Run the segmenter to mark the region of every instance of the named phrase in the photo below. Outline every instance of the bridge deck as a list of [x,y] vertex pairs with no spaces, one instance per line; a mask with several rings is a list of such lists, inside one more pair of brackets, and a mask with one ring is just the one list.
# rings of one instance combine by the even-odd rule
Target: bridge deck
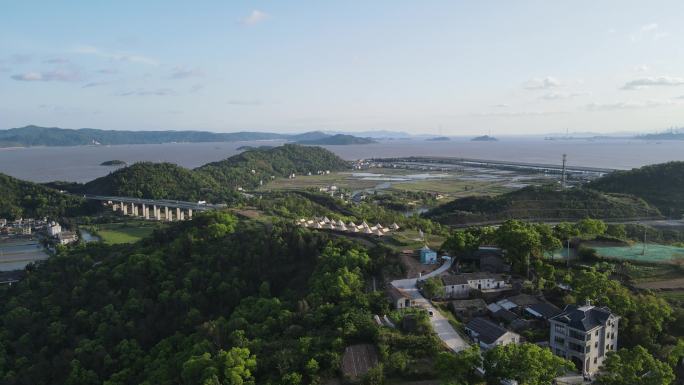
[[195,211],[202,211],[218,209],[226,207],[225,205],[215,204],[200,204],[195,202],[191,202],[174,200],[158,200],[138,198],[129,197],[105,196],[85,194],[83,198],[90,200],[107,201],[149,205],[150,206],[155,205],[157,206],[186,209],[191,209]]

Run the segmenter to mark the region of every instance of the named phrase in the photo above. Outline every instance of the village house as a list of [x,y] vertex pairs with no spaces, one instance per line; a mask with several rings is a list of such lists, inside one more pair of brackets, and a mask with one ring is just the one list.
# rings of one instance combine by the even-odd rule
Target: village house
[[51,222],[47,227],[47,234],[52,237],[56,237],[57,236],[61,233],[62,229],[60,224],[56,222]]
[[620,317],[614,314],[606,307],[594,307],[589,301],[584,306],[567,305],[563,312],[550,319],[550,347],[554,354],[572,361],[582,374],[590,376],[596,373],[602,365],[608,352],[616,351],[618,346],[618,324]]
[[65,245],[73,243],[77,241],[78,239],[78,235],[74,232],[68,231],[64,231],[59,233],[58,238],[60,244]]
[[420,262],[423,264],[433,264],[437,262],[437,253],[429,248],[426,244],[424,247],[420,249]]
[[487,312],[487,306],[486,302],[482,299],[478,298],[479,299],[474,299],[454,300],[450,302],[450,306],[456,317],[462,320],[468,320],[476,316],[484,316]]
[[516,333],[509,331],[498,325],[482,317],[477,317],[468,322],[465,329],[468,334],[475,342],[479,344],[480,348],[484,350],[488,350],[500,345],[515,344],[520,343],[520,336]]
[[511,289],[511,285],[500,275],[482,272],[466,273],[451,275],[445,275],[441,277],[444,284],[445,292],[445,298],[465,298],[469,297],[472,291],[476,290],[482,293],[493,293],[506,291]]
[[390,285],[387,291],[387,294],[391,302],[393,307],[398,310],[404,309],[406,308],[413,307],[415,304],[414,300],[406,292],[391,285]]

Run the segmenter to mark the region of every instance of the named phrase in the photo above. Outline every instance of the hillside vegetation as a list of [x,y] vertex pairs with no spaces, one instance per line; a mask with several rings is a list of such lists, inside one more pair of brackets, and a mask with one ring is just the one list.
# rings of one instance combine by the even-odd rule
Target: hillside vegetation
[[133,197],[153,199],[170,199],[191,201],[206,200],[209,195],[214,198],[225,197],[225,191],[210,177],[170,163],[163,163],[141,162],[119,169],[104,177],[98,178],[83,185],[83,191],[89,194]]
[[286,177],[292,173],[297,174],[315,173],[328,170],[333,171],[347,169],[349,164],[330,151],[319,147],[312,147],[290,144],[273,148],[249,150],[221,161],[209,163],[194,170],[210,176],[221,185],[236,186],[247,188],[256,188],[261,182],[266,183],[273,177]]
[[408,336],[393,330],[381,330],[372,320],[372,313],[387,314],[388,308],[382,293],[368,293],[365,286],[371,274],[378,274],[386,260],[383,252],[364,249],[354,243],[304,229],[278,224],[268,226],[249,221],[238,223],[230,214],[214,212],[197,216],[192,222],[180,223],[142,243],[123,247],[95,245],[66,252],[50,259],[15,286],[0,286],[0,383],[9,385],[182,384],[314,384],[339,374],[341,356],[347,344],[376,341],[387,354],[400,352],[405,361],[433,359],[440,348],[435,336],[426,331]]
[[[25,147],[36,146],[69,146],[102,144],[104,145],[143,144],[153,144],[177,142],[229,142],[279,139],[297,142],[312,141],[308,144],[356,144],[358,140],[367,140],[349,135],[332,135],[319,131],[315,131],[298,134],[285,134],[262,132],[242,132],[220,133],[201,131],[138,131],[104,130],[90,128],[70,129],[30,125],[23,127],[0,130],[0,147],[8,147],[21,146]],[[338,143],[322,143],[327,139]],[[314,143],[319,140],[323,142]]]
[[375,143],[375,141],[369,138],[355,137],[357,136],[342,134],[337,134],[335,135],[329,136],[317,139],[305,140],[300,140],[297,142],[301,144],[316,145],[343,145],[362,144],[366,144]]
[[684,162],[678,161],[646,166],[628,171],[620,171],[609,174],[591,183],[589,187],[600,191],[629,194],[639,197],[657,207],[666,216],[681,218],[684,213]]
[[436,220],[444,224],[460,224],[511,219],[580,219],[589,217],[605,219],[632,218],[661,216],[659,211],[640,199],[628,195],[618,194],[608,194],[587,189],[572,189],[560,191],[547,187],[527,187],[519,190],[493,197],[469,197],[456,200],[437,207],[425,214],[429,218]]
[[230,201],[236,197],[238,187],[249,189],[259,186],[261,182],[267,183],[274,177],[286,177],[292,173],[299,174],[328,170],[340,170],[348,167],[348,163],[329,151],[321,148],[288,144],[281,147],[252,149],[218,162],[210,163],[193,170],[188,169],[169,163],[159,163],[143,162],[119,169],[106,176],[94,180],[76,188],[71,187],[72,191],[100,195],[124,196],[153,199],[170,199],[191,201],[204,200],[217,203]]
[[53,218],[68,215],[75,215],[85,210],[85,202],[81,199],[61,193],[57,190],[33,183],[17,179],[4,174],[0,174],[0,218],[14,219],[24,217],[28,218],[47,217]]

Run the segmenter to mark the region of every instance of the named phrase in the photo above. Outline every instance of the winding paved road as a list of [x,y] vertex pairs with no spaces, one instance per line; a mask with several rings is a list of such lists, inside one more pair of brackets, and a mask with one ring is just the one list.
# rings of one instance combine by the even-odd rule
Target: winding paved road
[[390,282],[394,287],[402,290],[412,297],[415,303],[415,306],[432,312],[433,316],[429,319],[434,331],[449,349],[455,352],[459,352],[469,347],[469,345],[457,331],[452,326],[446,318],[434,307],[430,301],[423,297],[417,288],[417,284],[418,280],[424,280],[436,276],[450,269],[453,259],[445,262],[442,266],[434,271],[419,278],[413,278],[397,280]]

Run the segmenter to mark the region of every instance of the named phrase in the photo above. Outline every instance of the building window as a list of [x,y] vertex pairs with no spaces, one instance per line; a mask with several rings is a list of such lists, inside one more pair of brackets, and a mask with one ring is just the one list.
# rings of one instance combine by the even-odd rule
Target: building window
[[565,339],[561,337],[557,336],[555,338],[555,343],[557,344],[564,345],[565,341]]
[[564,326],[559,324],[555,324],[555,331],[558,335],[559,334],[565,335],[565,328]]
[[594,357],[594,364],[597,364],[597,357]]
[[569,332],[569,336],[574,339],[582,341],[586,340],[585,339],[585,334],[574,330],[570,328]]
[[580,353],[584,353],[584,350],[582,346],[578,344],[572,342],[568,342],[568,346],[570,350]]

